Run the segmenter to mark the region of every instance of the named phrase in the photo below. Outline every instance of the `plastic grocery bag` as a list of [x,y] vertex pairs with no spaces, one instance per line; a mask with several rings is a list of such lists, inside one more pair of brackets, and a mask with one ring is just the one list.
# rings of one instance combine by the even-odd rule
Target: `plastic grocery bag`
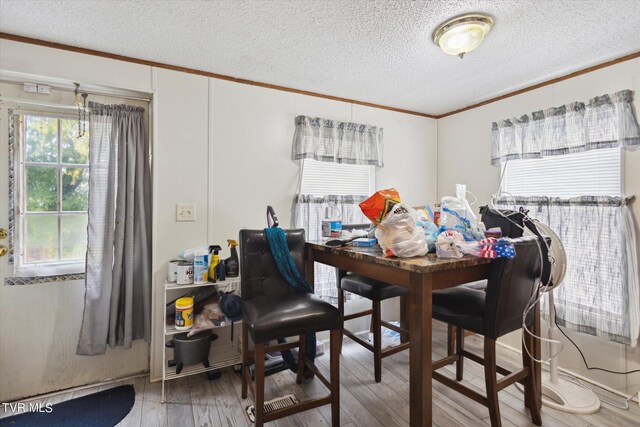
[[515,249],[510,239],[506,238],[487,238],[479,241],[457,243],[458,248],[465,254],[473,255],[473,256],[485,258],[515,258]]
[[456,184],[456,197],[448,196],[443,197],[441,203],[442,208],[441,219],[441,231],[448,230],[452,230],[460,232],[466,241],[478,240],[483,239],[485,228],[483,223],[479,221],[473,212],[466,198],[466,185]]
[[428,216],[421,213],[419,218],[416,223],[418,226],[423,228],[426,242],[430,252],[435,248],[435,242],[437,237],[439,233],[439,228],[432,222],[428,218]]
[[428,251],[428,249],[423,228],[416,225],[416,220],[419,215],[411,206],[401,203],[395,205],[378,226],[375,231],[375,235],[386,257],[395,256],[405,258],[425,255]]
[[460,232],[453,230],[446,230],[441,233],[438,236],[435,243],[437,256],[443,258],[461,258],[463,254],[458,245],[459,243],[464,242],[464,238]]

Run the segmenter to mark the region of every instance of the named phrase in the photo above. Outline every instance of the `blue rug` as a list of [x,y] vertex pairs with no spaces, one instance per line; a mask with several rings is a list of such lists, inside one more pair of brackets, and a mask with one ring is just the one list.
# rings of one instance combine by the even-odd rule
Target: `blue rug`
[[135,392],[132,385],[124,385],[66,401],[47,407],[43,405],[39,407],[34,406],[30,407],[28,402],[25,411],[33,410],[41,412],[26,412],[0,419],[0,426],[49,427],[57,426],[74,427],[113,427],[125,418],[132,408],[135,400]]

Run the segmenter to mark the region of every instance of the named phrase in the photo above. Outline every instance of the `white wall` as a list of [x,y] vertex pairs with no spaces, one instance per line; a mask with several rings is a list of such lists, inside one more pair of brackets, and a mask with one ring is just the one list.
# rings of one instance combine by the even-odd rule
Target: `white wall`
[[[635,91],[635,104],[636,112],[640,111],[640,59],[635,59],[522,94],[438,120],[438,197],[454,194],[455,183],[466,183],[469,189],[478,197],[478,205],[487,204],[491,194],[496,193],[499,183],[499,168],[490,166],[491,122],[575,101],[587,101],[595,96],[627,89]],[[640,369],[640,348],[634,349],[582,334],[569,333],[583,350],[590,365],[621,371]],[[560,366],[620,390],[632,393],[640,389],[640,373],[629,375],[615,375],[594,371],[586,371],[579,355],[569,342],[564,340],[564,350],[560,357]],[[640,196],[640,151],[625,153],[625,194]],[[502,340],[516,348],[520,348],[519,337],[514,335]],[[640,219],[640,204],[636,201],[633,206],[635,217]]]
[[[155,141],[153,163],[154,216],[153,221],[153,256],[152,267],[154,292],[152,333],[156,345],[151,350],[151,368],[152,378],[161,378],[162,366],[162,353],[164,341],[162,324],[163,302],[163,285],[165,281],[168,261],[176,258],[179,250],[207,243],[208,216],[209,204],[207,200],[208,154],[208,103],[209,81],[206,77],[154,68],[154,127]],[[176,203],[192,203],[196,203],[196,222],[176,222]]]
[[298,164],[290,159],[295,116],[300,114],[375,125],[384,127],[384,167],[376,169],[376,188],[395,186],[404,200],[411,204],[420,204],[436,198],[436,120],[291,93],[211,79],[211,147],[213,155],[212,170],[210,242],[224,242],[229,238],[237,238],[240,228],[263,228],[265,224],[265,211],[268,204],[273,205],[283,226],[290,225],[292,204],[298,181]]

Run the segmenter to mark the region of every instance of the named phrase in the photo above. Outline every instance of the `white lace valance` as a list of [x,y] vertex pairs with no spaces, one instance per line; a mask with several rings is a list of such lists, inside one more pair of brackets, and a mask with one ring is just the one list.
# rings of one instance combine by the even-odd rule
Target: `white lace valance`
[[492,123],[492,141],[491,164],[497,165],[508,160],[517,159],[538,158],[550,155],[558,155],[602,148],[621,147],[628,149],[637,149],[640,145],[640,130],[633,107],[633,91],[625,90],[609,95],[604,95],[591,99],[587,105],[578,102],[534,112],[519,118],[513,118]]
[[309,158],[320,161],[351,164],[383,166],[383,129],[375,126],[329,120],[298,115],[295,119],[295,131],[292,149],[292,160],[297,160]]

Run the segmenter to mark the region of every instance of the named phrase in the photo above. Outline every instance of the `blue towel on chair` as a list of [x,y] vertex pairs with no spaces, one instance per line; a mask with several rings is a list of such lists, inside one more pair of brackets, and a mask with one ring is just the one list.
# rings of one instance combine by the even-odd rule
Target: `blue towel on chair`
[[[302,275],[295,264],[290,252],[284,230],[277,227],[264,229],[267,241],[273,258],[277,268],[282,277],[291,287],[300,292],[313,293],[313,288]],[[313,362],[316,355],[316,333],[306,335],[305,346],[305,352],[307,357]],[[282,351],[282,356],[288,366],[292,371],[296,372],[298,364],[290,350]],[[312,375],[311,371],[305,366],[305,378]],[[283,343],[285,339],[279,339],[278,342]]]
[[301,274],[296,265],[290,253],[285,232],[280,228],[266,228],[264,229],[271,253],[278,270],[283,278],[289,283],[291,287],[300,292],[312,293],[313,291],[311,286]]

